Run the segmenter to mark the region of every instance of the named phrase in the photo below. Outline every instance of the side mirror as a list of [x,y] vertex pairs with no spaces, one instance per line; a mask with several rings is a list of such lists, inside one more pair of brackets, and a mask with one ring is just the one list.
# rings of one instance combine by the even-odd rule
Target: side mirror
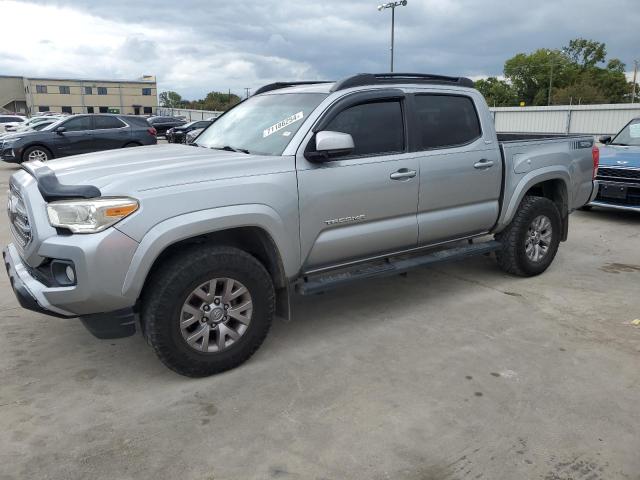
[[611,142],[612,138],[611,136],[600,136],[599,138],[599,142],[603,144],[608,144]]
[[307,152],[305,156],[309,161],[318,162],[328,160],[329,158],[348,154],[352,152],[355,147],[353,139],[351,135],[346,133],[331,131],[319,131],[315,137],[316,146],[315,151]]
[[55,131],[57,134],[63,134],[66,130],[67,129],[63,126],[60,126],[56,128]]

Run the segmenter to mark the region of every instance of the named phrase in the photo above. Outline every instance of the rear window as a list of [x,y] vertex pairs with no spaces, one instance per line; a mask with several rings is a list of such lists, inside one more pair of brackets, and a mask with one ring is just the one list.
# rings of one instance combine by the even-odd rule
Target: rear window
[[415,95],[415,103],[418,119],[419,136],[418,141],[421,149],[428,149],[454,147],[466,144],[478,139],[481,135],[481,126],[472,99],[468,97],[459,95],[441,95]]
[[99,129],[110,129],[121,128],[126,125],[116,117],[106,116],[94,116],[94,129],[98,130]]

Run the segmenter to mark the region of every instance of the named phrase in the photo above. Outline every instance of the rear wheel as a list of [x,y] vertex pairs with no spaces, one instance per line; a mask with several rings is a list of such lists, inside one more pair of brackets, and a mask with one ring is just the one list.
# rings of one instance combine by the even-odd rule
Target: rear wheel
[[215,374],[235,367],[247,360],[261,345],[270,327],[275,308],[274,289],[271,278],[262,264],[252,256],[237,248],[199,246],[188,250],[170,259],[157,270],[145,288],[142,304],[142,317],[149,342],[162,362],[176,372],[186,376],[199,377]]
[[28,148],[23,152],[22,159],[23,162],[30,161],[39,161],[44,162],[52,158],[52,154],[47,148],[40,146],[33,146]]
[[496,253],[499,267],[509,273],[520,276],[533,276],[544,272],[552,262],[556,254],[560,242],[561,228],[561,216],[556,206],[551,200],[542,197],[526,196],[523,200],[510,225],[497,235],[496,239],[502,243],[502,249]]

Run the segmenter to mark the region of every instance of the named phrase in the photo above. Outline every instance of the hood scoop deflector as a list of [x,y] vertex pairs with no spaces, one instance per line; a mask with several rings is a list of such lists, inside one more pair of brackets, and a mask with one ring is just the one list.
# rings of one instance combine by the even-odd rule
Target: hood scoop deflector
[[22,168],[31,174],[36,179],[39,190],[45,201],[67,200],[74,199],[81,199],[96,198],[101,196],[101,191],[96,187],[92,185],[65,185],[60,183],[53,170],[40,162],[31,162],[28,164],[23,164]]

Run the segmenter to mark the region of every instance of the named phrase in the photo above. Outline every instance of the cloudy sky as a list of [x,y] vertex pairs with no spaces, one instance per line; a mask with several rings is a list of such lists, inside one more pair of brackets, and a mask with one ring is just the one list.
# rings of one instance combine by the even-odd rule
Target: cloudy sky
[[[230,89],[240,95],[246,87],[254,88],[274,80],[337,79],[354,73],[388,71],[390,11],[377,12],[378,0],[153,0],[69,0],[24,2],[0,0],[0,74],[127,79],[149,74],[157,75],[160,90],[173,89],[187,98],[199,98],[209,91]],[[581,36],[605,42],[610,56],[620,58],[630,71],[634,57],[640,59],[640,0],[559,0],[539,2],[528,0],[408,0],[408,5],[396,10],[396,71],[428,72],[478,77],[500,74],[505,60],[519,52],[528,52],[537,48],[560,48],[573,38]]]

